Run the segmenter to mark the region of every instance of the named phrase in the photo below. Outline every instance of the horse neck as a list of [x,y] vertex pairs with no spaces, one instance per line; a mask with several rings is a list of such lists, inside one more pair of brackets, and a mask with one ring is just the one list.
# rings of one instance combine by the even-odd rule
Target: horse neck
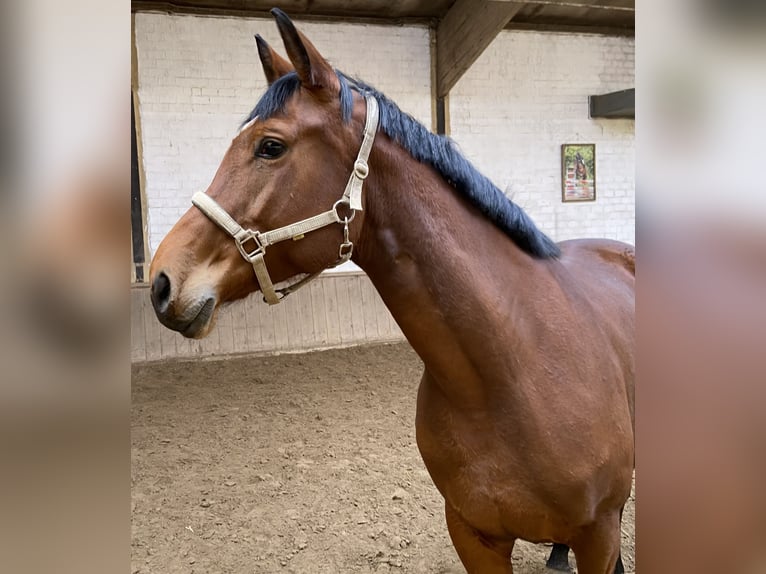
[[521,290],[514,284],[519,281],[533,281],[541,265],[519,249],[507,236],[473,207],[433,169],[418,162],[387,138],[379,138],[371,162],[371,174],[366,183],[364,220],[355,252],[355,261],[365,270],[410,343],[423,360],[431,376],[444,382],[462,380],[462,386],[443,389],[457,400],[476,403],[489,400],[481,368],[491,369],[492,354],[501,339],[504,347],[515,344],[512,326],[498,312],[499,303],[516,311],[523,308],[511,301]]

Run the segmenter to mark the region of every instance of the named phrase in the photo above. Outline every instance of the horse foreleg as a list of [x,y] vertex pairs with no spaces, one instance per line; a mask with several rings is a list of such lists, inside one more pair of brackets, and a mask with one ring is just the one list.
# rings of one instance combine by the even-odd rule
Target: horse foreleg
[[491,544],[486,541],[452,509],[449,503],[445,503],[445,515],[450,537],[460,559],[468,574],[513,574],[511,558],[514,543],[513,539],[501,544]]
[[[568,559],[569,547],[563,544],[555,543],[552,549],[549,557],[546,563],[546,567],[551,570],[559,572],[572,572]],[[625,574],[625,571],[620,552],[614,571],[614,574]]]
[[[623,563],[621,554],[621,550],[620,550],[616,564],[614,574],[625,574],[624,564]],[[622,520],[625,506],[620,509],[620,532],[621,530]]]
[[591,525],[583,529],[571,543],[577,564],[577,570],[579,574],[613,574],[624,571],[622,564],[620,547],[621,543],[620,512],[614,512],[601,518]]

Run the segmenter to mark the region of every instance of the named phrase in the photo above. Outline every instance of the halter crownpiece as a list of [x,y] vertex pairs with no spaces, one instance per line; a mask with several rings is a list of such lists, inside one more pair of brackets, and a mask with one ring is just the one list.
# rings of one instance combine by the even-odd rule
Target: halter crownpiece
[[[366,101],[366,117],[363,140],[352,171],[342,197],[327,211],[292,224],[266,232],[242,228],[218,203],[203,192],[196,192],[192,198],[192,203],[233,238],[242,257],[252,265],[265,301],[271,305],[277,304],[288,295],[317,277],[324,269],[309,276],[288,287],[281,289],[275,289],[264,260],[266,247],[288,239],[301,240],[305,234],[336,223],[344,226],[344,239],[339,248],[339,259],[325,269],[335,267],[349,260],[353,252],[353,244],[349,239],[349,230],[348,225],[353,219],[357,211],[362,211],[362,192],[363,184],[369,173],[368,158],[373,145],[378,126],[379,113],[377,100],[369,94],[364,97]],[[351,210],[351,215],[341,217],[338,210],[342,205]]]

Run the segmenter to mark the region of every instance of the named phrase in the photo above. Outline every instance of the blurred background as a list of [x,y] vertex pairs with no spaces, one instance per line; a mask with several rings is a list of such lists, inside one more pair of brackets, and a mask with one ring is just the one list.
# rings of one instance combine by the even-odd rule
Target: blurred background
[[[99,573],[128,571],[130,562],[130,354],[129,289],[132,266],[130,234],[130,4],[125,0],[31,0],[1,4],[0,248],[4,310],[0,331],[2,374],[0,381],[0,552],[3,572]],[[766,3],[755,0],[641,0],[636,7],[636,162],[638,243],[639,387],[637,394],[637,570],[645,573],[766,572],[766,252],[766,112]]]
[[636,527],[637,565],[640,572],[766,572],[766,416],[766,370],[764,366],[766,342],[766,184],[764,178],[766,75],[766,5],[763,1],[681,0],[670,2],[643,0],[637,7],[637,186],[638,298],[637,479],[638,501]]
[[3,572],[107,573],[128,571],[130,551],[130,451],[129,406],[130,398],[128,292],[130,270],[129,191],[130,118],[128,114],[130,66],[130,3],[80,0],[62,2],[35,0],[28,2],[3,2],[0,17],[2,35],[0,194],[3,315],[0,324],[0,456],[3,460],[0,475],[0,552]]

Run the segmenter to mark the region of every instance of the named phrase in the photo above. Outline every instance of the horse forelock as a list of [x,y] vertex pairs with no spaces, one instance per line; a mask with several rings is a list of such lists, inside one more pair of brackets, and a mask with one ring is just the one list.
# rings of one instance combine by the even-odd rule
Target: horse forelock
[[283,112],[286,105],[291,96],[300,88],[300,80],[295,72],[291,72],[275,80],[272,85],[268,88],[250,113],[240,125],[240,129],[258,118],[265,120]]
[[[368,84],[336,71],[339,81],[339,97],[341,114],[344,122],[350,122],[353,106],[353,91],[377,98],[380,110],[379,129],[402,147],[416,160],[431,166],[453,187],[463,195],[491,221],[502,230],[524,251],[537,258],[554,258],[559,256],[560,249],[546,234],[539,230],[530,217],[463,156],[451,139],[431,132],[417,120],[403,111],[383,94]],[[301,83],[295,72],[290,72],[272,83],[240,127],[241,128],[257,118],[266,119],[283,112],[290,98],[300,89]]]

